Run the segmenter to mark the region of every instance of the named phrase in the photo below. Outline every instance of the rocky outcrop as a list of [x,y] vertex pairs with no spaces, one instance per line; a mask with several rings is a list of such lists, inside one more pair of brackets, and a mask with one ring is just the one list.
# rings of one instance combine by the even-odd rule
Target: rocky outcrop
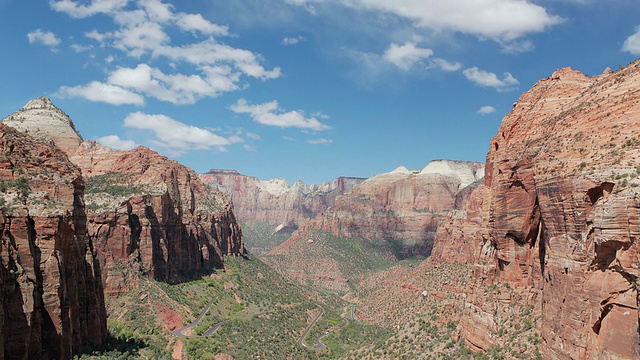
[[433,238],[438,227],[439,220],[456,207],[456,200],[463,189],[481,178],[483,174],[482,163],[444,160],[435,160],[421,171],[410,171],[402,166],[389,173],[384,173],[370,178],[353,188],[350,193],[338,197],[334,206],[313,220],[304,223],[288,242],[297,241],[304,238],[306,233],[316,230],[328,232],[339,238],[358,238],[398,241],[402,242],[400,256],[428,255],[431,249]]
[[195,172],[144,147],[139,147],[130,151],[114,151],[103,147],[98,144],[85,142],[70,160],[82,165],[88,175],[86,200],[89,208],[89,231],[94,239],[101,263],[105,265],[105,288],[112,293],[126,290],[126,282],[131,266],[155,279],[174,283],[192,278],[202,272],[223,265],[223,255],[244,253],[244,245],[241,230],[236,221],[230,197],[204,185]]
[[365,180],[360,178],[340,177],[332,183],[326,182],[320,185],[313,184],[309,186],[298,180],[293,186],[289,186],[284,179],[260,180],[256,178],[240,174],[234,170],[214,170],[200,176],[203,181],[221,191],[231,195],[238,218],[242,222],[255,220],[271,224],[274,228],[281,225],[297,227],[304,220],[312,218],[325,211],[334,204],[337,196],[347,193],[355,186]]
[[[496,330],[491,314],[479,310],[487,298],[478,292],[480,282],[501,282],[537,294],[531,298],[541,317],[539,324],[542,357],[551,359],[640,358],[640,345],[638,313],[639,215],[639,172],[640,140],[638,136],[640,109],[640,62],[635,62],[613,74],[609,69],[599,76],[589,77],[568,68],[558,70],[550,77],[540,81],[516,102],[512,110],[503,120],[497,136],[492,139],[488,154],[484,189],[480,189],[488,231],[443,231],[443,237],[436,242],[436,253],[454,253],[459,242],[472,244],[471,256],[477,267],[477,282],[468,295],[467,317],[479,319],[462,324],[462,334],[472,348],[481,349],[500,344],[496,337],[477,341],[481,332],[490,334]],[[463,229],[471,229],[482,223],[477,216],[460,220]],[[461,251],[462,256],[468,259],[469,251]]]
[[91,239],[87,234],[87,221],[83,199],[84,183],[80,170],[68,160],[64,153],[49,143],[34,139],[0,123],[0,197],[1,207],[0,239],[0,358],[20,359],[24,358],[49,359],[69,358],[79,353],[84,346],[102,347],[106,340],[106,318],[100,268]]
[[87,227],[103,269],[102,275],[106,291],[116,293],[128,289],[127,281],[134,281],[136,274],[146,274],[160,281],[177,282],[192,278],[201,272],[222,265],[222,255],[244,253],[244,245],[241,231],[237,223],[230,198],[204,184],[195,172],[144,147],[139,147],[129,151],[117,151],[90,141],[82,141],[69,118],[46,98],[40,98],[31,101],[22,109],[2,120],[20,130],[59,143],[74,164],[79,166],[87,182],[85,199],[87,204],[88,220]]

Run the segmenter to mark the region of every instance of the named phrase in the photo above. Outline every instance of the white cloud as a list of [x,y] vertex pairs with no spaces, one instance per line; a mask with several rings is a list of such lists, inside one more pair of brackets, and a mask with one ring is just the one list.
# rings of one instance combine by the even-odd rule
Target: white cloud
[[236,113],[249,113],[255,122],[265,125],[286,128],[291,127],[319,131],[331,129],[331,127],[318,121],[315,117],[306,117],[302,111],[293,111],[283,112],[284,110],[280,109],[277,101],[273,101],[263,104],[249,105],[245,99],[239,99],[236,103],[231,105],[230,109]]
[[228,35],[228,27],[214,24],[205,19],[199,14],[191,14],[179,13],[176,20],[176,25],[180,28],[185,31],[196,32],[196,31],[206,35]]
[[488,105],[482,107],[476,111],[478,112],[476,113],[484,115],[493,113],[497,110],[492,106]]
[[630,53],[634,55],[640,55],[640,27],[639,25],[636,29],[636,33],[633,34],[626,39],[623,44],[622,49],[624,51]]
[[284,37],[281,43],[282,45],[287,46],[297,44],[300,42],[307,41],[305,40],[307,39],[300,35],[299,35],[295,37]]
[[29,43],[34,44],[32,43],[37,43],[53,48],[57,47],[62,41],[52,32],[48,31],[43,31],[40,28],[28,33],[27,36]]
[[124,121],[124,126],[136,129],[152,131],[156,139],[152,141],[170,151],[174,154],[179,155],[191,149],[210,149],[214,147],[221,151],[225,151],[225,146],[232,144],[230,140],[215,134],[208,130],[183,123],[161,114],[147,114],[140,112],[135,112],[128,115]]
[[461,63],[457,62],[450,62],[446,60],[439,58],[435,58],[430,61],[429,67],[436,67],[443,71],[448,72],[453,72],[461,70],[463,66]]
[[458,0],[454,1],[430,0],[407,0],[403,1],[391,0],[354,0],[349,3],[354,7],[390,13],[412,20],[416,26],[436,30],[447,30],[469,34],[500,41],[509,41],[519,38],[528,34],[541,32],[552,26],[562,22],[562,18],[549,14],[545,8],[526,0]]
[[473,82],[478,85],[488,87],[492,87],[500,89],[510,89],[519,84],[519,81],[515,78],[508,72],[504,72],[503,79],[498,78],[498,76],[494,73],[479,69],[476,67],[471,67],[473,68],[468,68],[463,71],[464,76],[469,80]]
[[123,8],[127,5],[128,0],[91,0],[90,5],[80,5],[78,2],[70,0],[62,0],[58,1],[51,1],[50,6],[56,11],[65,13],[74,18],[84,18],[92,16],[99,13],[112,13]]
[[109,136],[104,136],[96,139],[96,141],[104,146],[107,146],[113,149],[122,150],[129,150],[134,148],[139,145],[132,140],[125,140],[121,139],[118,135],[107,135]]
[[114,105],[121,105],[125,104],[138,105],[144,105],[144,98],[140,95],[115,85],[105,84],[95,81],[94,81],[84,85],[70,87],[64,86],[59,89],[57,95],[61,97],[78,97],[97,102],[102,102]]
[[430,49],[417,47],[414,42],[406,42],[405,44],[399,45],[392,43],[386,50],[383,55],[383,59],[388,62],[393,64],[404,71],[408,71],[417,63],[433,55],[433,51]]
[[255,152],[257,151],[256,148],[250,145],[246,144],[244,144],[243,147],[246,151],[251,152]]
[[[190,14],[182,12],[175,12],[174,5],[157,0],[138,0],[129,7],[127,0],[93,0],[89,3],[80,1],[63,0],[51,2],[51,6],[54,10],[65,13],[75,18],[87,17],[100,13],[105,14],[113,19],[116,28],[111,31],[94,30],[87,32],[85,36],[98,42],[101,47],[110,47],[121,51],[129,57],[137,59],[143,56],[149,56],[150,62],[163,58],[167,60],[172,69],[171,73],[149,64],[139,65],[135,68],[125,68],[111,69],[108,81],[92,83],[94,88],[100,83],[104,88],[116,86],[142,96],[150,96],[160,100],[178,104],[191,104],[205,97],[215,97],[225,92],[234,91],[249,85],[245,83],[241,84],[243,76],[264,80],[274,79],[281,76],[280,68],[267,69],[260,63],[264,60],[260,55],[247,50],[232,47],[212,37],[229,35],[228,27],[212,23],[200,14]],[[168,32],[171,25],[181,31],[201,34],[208,37],[202,41],[173,44]]]
[[140,64],[135,68],[119,68],[109,75],[108,83],[116,85],[142,93],[160,100],[178,104],[192,104],[204,97],[215,97],[223,92],[237,89],[235,82],[239,80],[239,76],[233,76],[230,69],[224,67],[220,68],[208,67],[204,69],[206,74],[204,78],[198,75],[167,74],[146,64]]
[[321,138],[317,139],[313,139],[307,140],[307,143],[312,145],[323,144],[329,144],[333,142],[333,140],[324,138]]
[[77,44],[73,44],[69,46],[77,53],[83,52],[92,49],[92,46],[86,46]]

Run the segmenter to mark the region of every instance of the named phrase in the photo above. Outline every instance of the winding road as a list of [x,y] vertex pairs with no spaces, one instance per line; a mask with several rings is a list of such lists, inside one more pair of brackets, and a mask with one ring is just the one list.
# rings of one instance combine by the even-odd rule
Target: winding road
[[[348,324],[348,319],[343,317],[343,322],[342,326],[337,329],[331,331],[324,334],[319,335],[316,339],[316,344],[313,350],[323,350],[328,347],[321,342],[322,338],[323,338],[336,331],[344,329]],[[297,343],[297,344],[301,346],[306,347],[306,346],[303,342],[313,326],[314,326],[323,314],[324,310],[321,306],[317,305],[321,310],[321,311],[305,330],[300,338]],[[351,316],[353,321],[355,321],[355,306],[351,308]]]
[[196,318],[194,321],[174,331],[171,336],[179,338],[195,338],[200,337],[211,336],[226,320],[221,322],[214,325],[210,328],[202,335],[186,335],[184,332],[188,330],[191,330],[196,327],[209,310],[213,303],[221,296],[219,295],[212,299],[200,314]]
[[297,343],[299,345],[306,347],[303,342],[305,338],[308,334],[311,329],[321,317],[322,316],[324,312],[324,308],[322,306],[318,305],[318,307],[321,311],[305,330],[300,338]]

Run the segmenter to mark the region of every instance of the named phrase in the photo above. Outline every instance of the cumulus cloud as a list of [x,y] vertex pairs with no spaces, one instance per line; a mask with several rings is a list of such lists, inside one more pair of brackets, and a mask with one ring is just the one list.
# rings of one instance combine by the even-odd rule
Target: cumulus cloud
[[226,151],[225,147],[233,142],[206,129],[188,125],[161,114],[148,114],[140,112],[135,112],[128,115],[124,121],[124,126],[130,128],[151,131],[154,135],[154,143],[168,150],[175,155],[179,155],[191,149],[207,149],[216,148],[221,151]]
[[315,117],[306,117],[302,111],[290,111],[286,112],[280,108],[277,101],[273,101],[261,104],[251,105],[244,99],[240,99],[229,108],[236,113],[245,113],[250,115],[255,122],[269,126],[274,126],[283,128],[287,128],[291,127],[310,130],[319,131],[331,129],[331,127],[318,121]]
[[383,55],[383,59],[388,62],[393,64],[404,71],[410,70],[415,64],[420,62],[423,60],[428,58],[433,55],[433,51],[430,49],[417,47],[414,42],[406,42],[405,44],[399,45],[392,43],[386,50]]
[[94,81],[87,84],[73,87],[64,86],[59,89],[56,95],[60,97],[77,97],[96,102],[102,102],[114,105],[122,105],[126,104],[135,105],[144,105],[144,98],[140,95],[116,85],[102,83]]
[[29,43],[34,44],[32,43],[37,43],[53,48],[57,47],[62,41],[52,32],[48,31],[44,31],[40,28],[28,33],[27,36]]
[[129,150],[134,148],[139,145],[132,140],[125,140],[121,139],[118,135],[107,135],[109,136],[104,136],[96,139],[97,142],[104,146],[107,146],[113,149],[122,150]]
[[635,33],[629,36],[624,42],[622,48],[623,51],[630,53],[634,55],[640,55],[640,26],[638,26]]
[[531,33],[540,32],[563,21],[560,17],[549,14],[545,8],[526,0],[458,0],[454,1],[428,0],[409,0],[405,1],[389,0],[355,0],[350,2],[354,7],[390,13],[412,20],[416,26],[436,30],[449,30],[501,41],[511,41]]
[[490,114],[495,112],[496,110],[493,106],[487,105],[485,106],[483,106],[479,109],[477,111],[478,114],[485,115]]
[[510,89],[518,85],[519,81],[515,78],[508,72],[505,72],[502,79],[498,78],[498,76],[494,73],[483,70],[476,67],[471,67],[473,68],[468,68],[463,71],[464,76],[469,80],[480,86],[491,87],[506,90]]
[[127,5],[128,0],[91,0],[88,5],[83,5],[78,2],[70,0],[61,0],[59,1],[51,1],[50,5],[53,10],[64,13],[73,18],[86,18],[101,13],[112,13],[123,8]]
[[463,66],[461,63],[457,62],[450,62],[446,60],[440,58],[436,58],[431,60],[430,61],[429,67],[433,68],[434,67],[446,72],[453,72],[461,70]]
[[307,39],[300,35],[299,35],[295,37],[285,37],[281,42],[282,45],[287,46],[297,44],[300,42],[307,41],[305,40]]
[[[74,0],[51,1],[51,8],[75,18],[83,18],[102,13],[112,18],[116,28],[109,31],[100,31],[96,29],[85,33],[86,37],[96,41],[102,47],[108,47],[119,50],[129,57],[136,59],[147,55],[152,62],[164,57],[172,67],[171,73],[150,64],[139,65],[134,68],[124,68],[112,69],[107,80],[99,83],[105,88],[117,86],[130,92],[177,104],[191,104],[205,97],[215,97],[225,92],[237,90],[248,85],[241,82],[243,77],[255,78],[263,81],[280,77],[282,71],[277,67],[268,70],[261,64],[263,60],[261,56],[248,50],[236,48],[219,41],[217,36],[229,36],[228,27],[210,22],[200,14],[192,14],[175,11],[174,5],[158,0],[139,0],[127,7],[127,0],[93,0],[88,3]],[[204,40],[177,44],[172,43],[172,39],[168,34],[169,27],[177,28],[179,31],[207,36]]]
[[329,144],[333,142],[333,140],[324,138],[321,138],[317,139],[313,139],[307,140],[307,143],[312,145],[325,144]]

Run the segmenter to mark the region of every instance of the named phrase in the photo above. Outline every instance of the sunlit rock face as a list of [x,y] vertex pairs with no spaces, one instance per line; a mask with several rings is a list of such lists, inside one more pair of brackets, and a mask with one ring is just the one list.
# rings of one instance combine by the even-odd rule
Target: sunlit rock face
[[337,197],[334,205],[325,212],[314,219],[304,223],[288,242],[299,241],[306,241],[306,234],[315,230],[326,231],[340,238],[363,238],[371,240],[398,241],[399,256],[428,256],[431,251],[432,242],[440,220],[461,201],[465,188],[471,186],[483,176],[483,163],[443,160],[432,161],[424,170],[410,171],[404,167],[400,167],[391,172],[373,176],[355,187],[347,194]]
[[[512,110],[503,120],[497,136],[492,139],[487,157],[485,182],[472,195],[468,211],[449,218],[447,227],[436,241],[434,253],[446,260],[456,260],[458,255],[450,251],[459,249],[460,259],[476,263],[476,282],[500,281],[530,292],[541,317],[540,326],[542,356],[549,359],[640,358],[638,326],[638,246],[640,195],[640,135],[640,63],[637,61],[614,73],[607,69],[603,75],[589,77],[568,68],[561,69],[536,84],[515,103]],[[489,334],[496,329],[491,314],[482,311],[485,298],[471,286],[469,291],[466,318],[462,323],[462,334],[471,348],[477,350],[499,345]],[[476,215],[481,208],[484,216]]]
[[306,219],[314,218],[316,215],[325,211],[334,204],[337,196],[347,193],[355,186],[366,179],[347,177],[341,177],[332,182],[326,182],[319,185],[313,184],[309,186],[300,181],[296,182],[291,186],[283,179],[260,180],[254,177],[243,175],[234,170],[218,170],[214,169],[200,176],[203,181],[221,191],[231,195],[238,218],[241,222],[253,221],[259,221],[267,223],[274,227],[281,226],[296,227]]
[[162,281],[178,282],[193,278],[202,272],[222,266],[224,254],[244,254],[244,243],[241,230],[237,222],[230,197],[204,184],[194,171],[151,150],[141,146],[128,151],[114,150],[91,141],[82,141],[70,118],[46,98],[39,98],[31,101],[20,110],[4,119],[4,123],[14,125],[19,130],[54,143],[64,149],[70,161],[78,166],[86,183],[85,199],[87,206],[87,228],[101,265],[105,291],[118,293],[129,290],[137,274],[145,274]]

